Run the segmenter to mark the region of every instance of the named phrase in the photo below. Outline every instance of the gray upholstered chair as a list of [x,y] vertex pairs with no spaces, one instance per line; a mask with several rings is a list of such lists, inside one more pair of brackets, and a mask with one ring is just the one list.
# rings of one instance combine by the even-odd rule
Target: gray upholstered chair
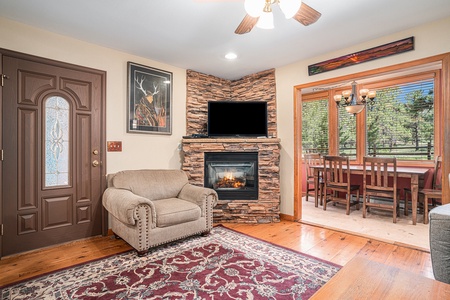
[[429,231],[430,239],[430,251],[434,276],[436,280],[450,284],[450,203],[445,205],[436,207],[430,211],[429,215],[430,225]]
[[196,234],[207,234],[213,227],[213,208],[218,201],[217,193],[211,189],[195,186],[188,183],[187,175],[182,170],[128,170],[108,175],[108,187],[103,195],[103,204],[110,216],[110,226],[115,235],[123,239],[135,248],[140,256],[145,255],[149,248]]

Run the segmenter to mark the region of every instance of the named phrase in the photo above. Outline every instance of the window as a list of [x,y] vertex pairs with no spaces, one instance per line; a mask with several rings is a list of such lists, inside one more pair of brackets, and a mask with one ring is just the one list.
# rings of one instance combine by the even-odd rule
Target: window
[[69,126],[70,106],[68,101],[60,97],[55,96],[48,98],[45,102],[45,187],[64,186],[69,185]]
[[305,95],[303,96],[302,109],[302,145],[303,153],[317,153],[328,154],[328,129],[329,125],[328,120],[328,93],[323,93],[311,94],[312,98]]
[[335,94],[340,94],[345,89],[342,83],[317,93],[302,94],[302,145],[303,153],[310,152],[319,152],[324,154],[349,156],[353,161],[362,162],[362,156],[393,157],[403,161],[419,161],[434,160],[435,152],[440,153],[442,134],[437,125],[442,118],[441,102],[435,89],[440,79],[440,70],[436,70],[423,73],[407,75],[396,78],[389,78],[381,81],[367,82],[358,85],[357,90],[364,88],[377,91],[377,95],[373,105],[367,104],[364,110],[356,115],[349,114],[342,106],[329,105]]
[[353,114],[349,114],[344,107],[339,107],[338,112],[338,123],[339,145],[339,151],[338,155],[345,156],[349,156],[350,159],[356,159],[356,148],[357,144],[356,125],[356,118]]
[[377,89],[377,98],[374,105],[367,107],[366,116],[367,131],[366,132],[366,154],[371,156],[396,157],[403,160],[432,160],[434,155],[434,79],[427,79],[423,80],[406,82],[394,85],[381,87]]

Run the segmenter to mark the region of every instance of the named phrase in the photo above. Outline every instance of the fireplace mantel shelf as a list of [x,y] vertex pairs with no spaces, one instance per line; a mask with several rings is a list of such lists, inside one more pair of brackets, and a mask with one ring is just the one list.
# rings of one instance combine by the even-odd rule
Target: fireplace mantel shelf
[[183,138],[182,142],[185,143],[274,143],[279,144],[281,140],[278,138]]

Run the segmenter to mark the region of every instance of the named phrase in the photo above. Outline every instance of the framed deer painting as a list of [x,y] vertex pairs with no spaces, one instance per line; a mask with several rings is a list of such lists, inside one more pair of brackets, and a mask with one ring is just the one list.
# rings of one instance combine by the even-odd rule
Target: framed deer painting
[[172,73],[166,71],[128,62],[128,121],[127,132],[136,133],[171,134],[172,89]]

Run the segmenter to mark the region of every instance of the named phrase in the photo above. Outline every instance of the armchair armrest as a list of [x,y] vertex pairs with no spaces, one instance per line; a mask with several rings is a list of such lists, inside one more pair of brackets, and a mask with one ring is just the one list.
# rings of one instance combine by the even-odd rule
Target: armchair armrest
[[136,209],[141,205],[149,205],[152,213],[151,219],[152,223],[156,223],[156,213],[155,208],[153,202],[146,198],[137,195],[128,190],[123,189],[111,188],[107,188],[104,193],[102,199],[102,203],[106,210],[123,223],[131,225],[136,225],[136,217],[135,219]]
[[196,186],[191,184],[186,184],[179,193],[178,198],[195,203],[202,208],[202,212],[204,212],[209,200],[211,203],[211,207],[213,207],[217,204],[218,198],[217,192],[212,189],[203,187]]

